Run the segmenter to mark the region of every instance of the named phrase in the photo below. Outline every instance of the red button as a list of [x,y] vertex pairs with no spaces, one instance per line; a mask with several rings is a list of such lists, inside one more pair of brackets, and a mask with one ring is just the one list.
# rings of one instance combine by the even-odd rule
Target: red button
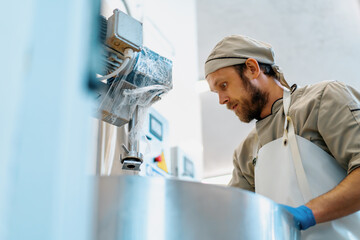
[[160,154],[158,157],[154,158],[154,162],[161,162],[162,160],[162,158]]

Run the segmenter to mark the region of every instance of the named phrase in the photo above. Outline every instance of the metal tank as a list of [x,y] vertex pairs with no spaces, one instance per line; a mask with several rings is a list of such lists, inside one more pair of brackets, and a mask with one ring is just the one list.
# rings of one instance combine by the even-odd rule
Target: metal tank
[[293,240],[300,239],[300,232],[295,226],[292,216],[271,200],[251,192],[234,188],[161,178],[134,176],[126,176],[97,177],[97,202],[94,231],[94,239],[105,240],[196,240],[224,239],[229,240],[254,239],[268,240],[266,239]]

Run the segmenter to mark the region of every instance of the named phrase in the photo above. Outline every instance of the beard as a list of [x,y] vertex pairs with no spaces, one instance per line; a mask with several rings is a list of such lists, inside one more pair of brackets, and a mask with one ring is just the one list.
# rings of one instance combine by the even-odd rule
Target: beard
[[237,100],[230,102],[227,105],[229,109],[236,104],[238,104],[237,109],[236,107],[235,113],[242,122],[248,123],[254,119],[259,120],[261,119],[260,115],[266,104],[267,104],[268,100],[269,93],[263,91],[254,85],[245,77],[244,81],[243,81],[246,89],[249,94],[250,97],[247,99],[242,99],[241,101]]

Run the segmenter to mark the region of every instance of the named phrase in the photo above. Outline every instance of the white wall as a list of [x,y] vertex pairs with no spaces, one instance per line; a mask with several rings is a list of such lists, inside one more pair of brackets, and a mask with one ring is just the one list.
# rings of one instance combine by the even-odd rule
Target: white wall
[[[177,145],[182,148],[184,152],[191,156],[195,162],[196,168],[200,177],[202,172],[202,149],[201,126],[200,101],[196,89],[196,84],[198,76],[197,55],[197,37],[195,0],[179,0],[173,1],[157,0],[145,1],[144,16],[144,45],[170,58],[173,62],[173,88],[164,99],[156,103],[154,107],[158,110],[169,120],[170,136],[170,144],[173,146]],[[157,41],[157,39],[161,39],[163,35],[166,41]],[[163,43],[168,42],[168,44]]]

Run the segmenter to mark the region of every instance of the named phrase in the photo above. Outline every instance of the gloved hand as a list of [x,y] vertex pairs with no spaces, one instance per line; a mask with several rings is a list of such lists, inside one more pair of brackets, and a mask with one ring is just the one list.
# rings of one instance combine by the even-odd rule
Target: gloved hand
[[304,230],[310,227],[315,225],[316,223],[313,213],[311,209],[304,205],[295,208],[285,205],[279,204],[283,207],[294,216],[294,219],[297,225],[299,226],[300,230]]

